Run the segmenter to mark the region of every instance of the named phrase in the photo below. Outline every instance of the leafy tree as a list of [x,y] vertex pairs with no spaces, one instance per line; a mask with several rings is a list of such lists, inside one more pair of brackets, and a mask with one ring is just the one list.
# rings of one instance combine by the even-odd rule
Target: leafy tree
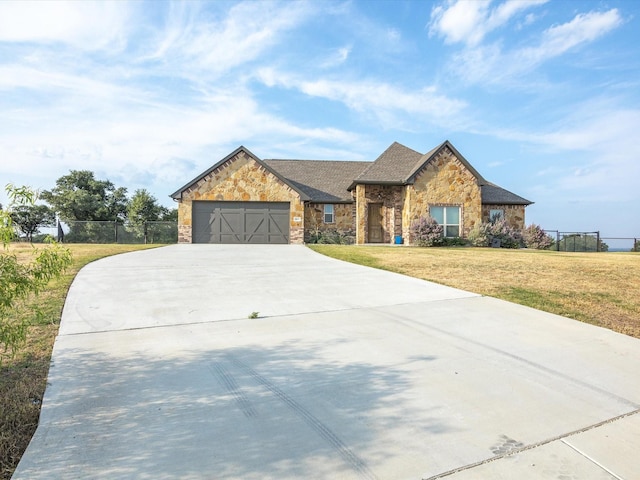
[[0,240],[4,249],[0,255],[0,344],[4,351],[15,351],[26,338],[28,323],[27,316],[17,315],[23,302],[32,295],[37,295],[51,279],[59,277],[72,262],[70,251],[55,243],[44,249],[40,250],[34,249],[33,256],[34,260],[30,262],[20,262],[15,254],[9,253],[9,243],[15,236],[15,229],[13,224],[12,215],[14,208],[31,204],[35,201],[35,193],[27,187],[21,187],[17,188],[11,185],[7,185],[6,190],[10,201],[7,208],[0,210]]
[[148,221],[159,221],[167,209],[159,205],[156,198],[145,189],[136,190],[127,207],[127,217],[129,222],[136,225],[142,224]]
[[162,214],[160,218],[161,221],[166,221],[177,222],[178,220],[178,210],[177,208],[169,209],[165,207],[161,207],[164,209]]
[[51,226],[55,224],[55,213],[47,205],[17,205],[11,213],[11,219],[13,223],[27,238],[31,243],[34,234],[38,231],[40,227],[47,226]]
[[116,188],[114,184],[107,180],[97,180],[93,172],[84,170],[80,171],[71,170],[69,174],[61,177],[56,181],[56,186],[51,190],[42,192],[41,197],[59,213],[61,219],[66,222],[79,221],[113,221],[126,218],[127,204],[126,188]]
[[[156,198],[145,189],[138,189],[134,194],[129,203],[127,211],[128,224],[126,226],[127,231],[136,239],[140,240],[144,239],[145,243],[175,243],[177,240],[177,209],[169,209],[158,204]],[[148,223],[149,222],[172,222],[172,224]]]

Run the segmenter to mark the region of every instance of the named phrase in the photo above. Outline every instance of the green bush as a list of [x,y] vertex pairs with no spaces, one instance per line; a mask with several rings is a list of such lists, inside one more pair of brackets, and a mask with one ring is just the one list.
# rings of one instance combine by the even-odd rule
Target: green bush
[[311,234],[308,240],[308,243],[315,244],[331,244],[346,245],[355,243],[352,237],[341,232],[334,230],[330,231],[317,231]]
[[35,193],[27,187],[17,188],[8,184],[6,190],[11,202],[6,209],[0,209],[0,241],[2,248],[0,255],[0,353],[7,351],[15,351],[26,339],[28,321],[16,315],[16,310],[22,302],[34,295],[38,294],[51,279],[59,277],[72,262],[71,254],[69,250],[55,243],[45,248],[33,250],[33,260],[29,262],[20,262],[16,255],[9,252],[9,243],[15,236],[15,229],[11,215],[14,208],[21,205],[33,205],[36,197]]

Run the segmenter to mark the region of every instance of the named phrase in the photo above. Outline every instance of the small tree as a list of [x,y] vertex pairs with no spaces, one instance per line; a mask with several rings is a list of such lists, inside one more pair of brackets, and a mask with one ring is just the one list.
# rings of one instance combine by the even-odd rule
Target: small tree
[[7,185],[6,190],[10,201],[7,208],[0,210],[0,239],[4,250],[0,254],[0,344],[5,351],[9,350],[13,352],[24,342],[29,322],[24,317],[20,318],[16,313],[23,302],[32,295],[37,295],[51,279],[59,277],[71,263],[71,254],[69,250],[55,243],[47,248],[40,250],[34,249],[34,260],[26,263],[18,261],[17,255],[9,253],[9,244],[15,237],[15,229],[12,218],[13,208],[21,206],[34,204],[36,194],[26,186],[17,188],[11,185]]
[[55,214],[47,205],[16,205],[11,213],[11,218],[13,223],[26,237],[29,242],[33,242],[33,235],[42,227],[55,225]]
[[413,242],[418,246],[426,247],[443,245],[444,241],[444,229],[442,225],[439,225],[435,219],[429,216],[422,216],[413,222],[410,227],[410,232]]
[[540,226],[535,224],[530,224],[523,232],[523,237],[524,243],[527,248],[542,249],[549,249],[554,243],[554,239],[550,235],[546,234]]

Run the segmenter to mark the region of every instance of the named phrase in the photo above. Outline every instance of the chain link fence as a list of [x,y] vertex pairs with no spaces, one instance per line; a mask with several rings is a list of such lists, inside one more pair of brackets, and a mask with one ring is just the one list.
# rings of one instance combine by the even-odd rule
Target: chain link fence
[[65,243],[83,243],[106,244],[110,243],[133,244],[167,244],[178,243],[178,231],[177,222],[158,221],[136,224],[108,221],[72,221],[57,224],[57,241]]
[[602,237],[599,231],[593,232],[563,232],[556,230],[543,230],[555,239],[554,244],[551,248],[552,250],[574,252],[600,252],[629,251],[636,252],[640,251],[640,239],[631,237]]

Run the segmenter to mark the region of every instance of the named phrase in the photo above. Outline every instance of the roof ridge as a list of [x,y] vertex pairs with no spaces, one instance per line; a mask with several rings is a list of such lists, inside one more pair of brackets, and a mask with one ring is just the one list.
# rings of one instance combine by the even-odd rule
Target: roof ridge
[[376,168],[376,163],[388,154],[388,152],[394,148],[401,147],[403,150],[411,152],[419,156],[423,156],[421,153],[396,141],[395,141],[384,150],[371,164],[371,165],[362,172],[359,176],[354,179],[354,185],[360,179],[364,178],[368,174],[371,169]]

